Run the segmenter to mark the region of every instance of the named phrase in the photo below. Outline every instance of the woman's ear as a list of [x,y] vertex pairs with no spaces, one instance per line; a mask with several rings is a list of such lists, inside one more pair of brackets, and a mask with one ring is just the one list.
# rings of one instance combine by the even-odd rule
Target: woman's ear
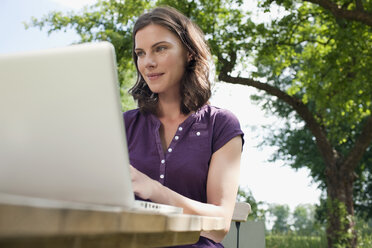
[[187,54],[187,61],[188,63],[193,60],[193,56],[189,51]]

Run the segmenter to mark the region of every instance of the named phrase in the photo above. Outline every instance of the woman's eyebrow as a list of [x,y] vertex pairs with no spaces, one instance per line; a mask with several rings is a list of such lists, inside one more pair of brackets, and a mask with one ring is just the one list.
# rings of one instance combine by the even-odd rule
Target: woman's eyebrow
[[170,45],[170,42],[166,41],[160,41],[152,45],[152,49],[153,48],[162,43],[169,43]]
[[[166,43],[171,44],[170,42],[166,41],[161,41],[157,42],[150,47],[153,48],[157,46],[162,43]],[[141,48],[135,48],[135,50],[144,50]]]

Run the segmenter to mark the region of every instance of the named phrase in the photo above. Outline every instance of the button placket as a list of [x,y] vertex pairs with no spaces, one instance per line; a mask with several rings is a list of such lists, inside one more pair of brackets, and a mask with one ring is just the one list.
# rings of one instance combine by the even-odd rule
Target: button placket
[[159,178],[159,182],[162,184],[164,184],[165,172],[166,162],[165,158],[161,158],[159,172],[160,172],[159,175],[160,173]]
[[[163,185],[164,183],[165,178],[166,162],[174,150],[177,143],[181,138],[182,136],[182,131],[185,129],[181,126],[179,126],[175,135],[166,152],[162,154],[160,164],[160,168],[159,183],[160,181]],[[164,158],[163,160],[163,156],[165,156]]]
[[158,121],[154,127],[154,132],[158,151],[160,159],[159,170],[159,182],[164,185],[165,181],[164,179],[165,177],[165,167],[166,159],[165,155],[163,151],[162,145],[159,133],[160,124]]
[[173,152],[175,146],[175,142],[179,140],[181,135],[180,132],[184,129],[182,128],[184,127],[180,126],[179,125],[178,130],[175,135],[172,142],[170,144],[169,148],[167,149],[167,153],[166,157],[170,155],[169,154]]

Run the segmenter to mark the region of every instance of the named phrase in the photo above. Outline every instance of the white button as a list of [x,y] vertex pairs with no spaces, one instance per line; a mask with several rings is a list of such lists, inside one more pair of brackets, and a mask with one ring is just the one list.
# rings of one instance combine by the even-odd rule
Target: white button
[[170,148],[169,147],[168,152],[172,152],[172,148]]
[[184,129],[181,127],[180,126],[178,130],[181,131]]
[[161,163],[164,164],[165,162],[164,158],[162,161],[161,159]]
[[175,136],[175,140],[178,140],[179,138],[179,136]]
[[164,177],[163,173],[162,175],[161,173],[160,178],[163,179]]
[[198,132],[196,134],[197,136],[201,136],[199,135],[202,133]]

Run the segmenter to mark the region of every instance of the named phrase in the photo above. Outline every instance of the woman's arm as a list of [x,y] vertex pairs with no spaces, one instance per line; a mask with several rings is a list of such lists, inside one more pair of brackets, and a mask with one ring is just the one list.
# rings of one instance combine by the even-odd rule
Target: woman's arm
[[208,173],[207,186],[207,203],[202,203],[183,196],[173,191],[156,181],[151,179],[131,166],[133,189],[136,195],[144,199],[149,199],[154,202],[171,205],[183,208],[185,214],[191,214],[209,216],[224,217],[226,224],[225,230],[218,232],[214,232],[202,233],[202,235],[218,242],[222,240],[229,230],[232,216],[236,200],[236,196],[239,182],[240,164],[242,141],[241,136],[236,136],[213,154],[211,160]]

